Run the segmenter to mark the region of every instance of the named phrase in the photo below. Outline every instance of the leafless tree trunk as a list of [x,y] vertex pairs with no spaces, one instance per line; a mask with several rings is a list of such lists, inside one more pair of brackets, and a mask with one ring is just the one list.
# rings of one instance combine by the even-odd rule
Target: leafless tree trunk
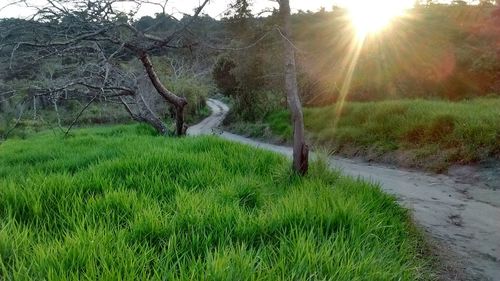
[[282,29],[281,32],[283,36],[284,52],[284,64],[285,88],[288,104],[291,111],[292,117],[294,141],[293,146],[293,167],[295,171],[301,175],[305,175],[308,171],[309,149],[305,141],[305,132],[302,108],[301,102],[299,97],[297,81],[295,55],[295,49],[290,39],[292,34],[291,27],[291,12],[289,0],[279,0]]
[[149,106],[145,101],[143,96],[141,93],[137,93],[135,97],[136,102],[141,112],[141,119],[137,121],[139,121],[144,122],[149,124],[156,129],[156,131],[160,133],[162,135],[167,135],[169,131],[168,128],[162,120],[153,112]]
[[34,94],[33,99],[33,120],[36,120],[37,118],[37,104],[36,97]]
[[143,95],[139,92],[136,91],[133,97],[133,102],[136,106],[136,112],[131,108],[125,97],[120,97],[120,101],[124,106],[126,110],[133,119],[138,122],[145,123],[151,126],[161,135],[167,135],[169,132],[168,128],[165,124],[153,111],[149,106],[145,100]]
[[57,97],[53,97],[52,100],[53,105],[55,113],[56,113],[57,123],[59,129],[62,129],[62,124],[60,115],[59,110],[58,104]]
[[144,53],[139,57],[145,68],[149,78],[157,91],[166,101],[174,106],[176,114],[176,135],[181,136],[185,134],[184,112],[185,107],[188,103],[186,99],[182,97],[177,96],[167,89],[162,83],[153,67],[153,65],[149,56],[147,53]]

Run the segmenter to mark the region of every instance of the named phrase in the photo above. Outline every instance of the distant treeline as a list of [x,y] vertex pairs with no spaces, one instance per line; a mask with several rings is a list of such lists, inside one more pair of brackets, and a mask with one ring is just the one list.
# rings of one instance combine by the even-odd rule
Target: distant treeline
[[[396,22],[386,31],[378,35],[367,39],[361,49],[348,94],[349,100],[377,100],[389,98],[444,98],[453,100],[487,95],[500,92],[500,15],[496,15],[493,7],[488,6],[440,5],[418,7]],[[325,13],[316,19],[315,25],[303,25],[304,20],[297,22],[297,39],[299,46],[307,52],[301,65],[303,75],[302,84],[306,100],[316,103],[329,102],[335,100],[344,83],[349,61],[355,55],[352,47],[346,43],[351,35],[342,28],[342,12]],[[308,22],[315,20],[311,15],[303,15],[309,18]]]
[[[361,44],[350,24],[346,11],[338,8],[330,12],[300,12],[294,16],[294,44],[296,45],[300,71],[299,81],[304,102],[308,105],[323,105],[335,102],[344,88],[348,94],[346,99],[359,101],[407,98],[432,98],[456,100],[500,93],[500,11],[493,5],[434,5],[417,6],[395,22],[385,31],[369,37]],[[280,43],[275,32],[260,40],[275,25],[274,16],[256,19],[236,16],[223,22],[226,29],[239,41],[233,45],[246,46],[259,42],[254,46],[243,51],[229,51],[221,58],[214,74],[220,88],[227,92],[254,96],[263,91],[279,91],[281,87]],[[352,79],[347,78],[352,61],[356,61]]]

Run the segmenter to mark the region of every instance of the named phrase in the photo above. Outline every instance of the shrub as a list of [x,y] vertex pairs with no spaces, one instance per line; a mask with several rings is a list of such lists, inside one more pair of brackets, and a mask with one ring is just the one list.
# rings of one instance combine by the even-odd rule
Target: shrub
[[208,97],[209,93],[213,92],[213,87],[209,83],[199,79],[183,77],[175,79],[172,78],[168,79],[167,84],[171,89],[177,95],[185,97],[188,101],[188,105],[185,113],[187,118],[188,123],[191,122],[195,122],[200,119],[210,114],[206,107],[206,101]]

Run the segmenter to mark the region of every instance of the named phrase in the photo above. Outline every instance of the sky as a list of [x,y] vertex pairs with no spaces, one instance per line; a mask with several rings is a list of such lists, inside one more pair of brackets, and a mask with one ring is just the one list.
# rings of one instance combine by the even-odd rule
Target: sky
[[[296,12],[300,10],[308,11],[306,10],[316,11],[323,7],[329,10],[335,5],[341,5],[353,0],[290,0],[292,12]],[[194,8],[199,6],[202,0],[169,0],[167,12],[178,16],[186,13],[191,14]],[[1,9],[11,0],[0,0],[0,18],[11,17],[20,17],[24,18],[29,16],[33,11],[25,7],[11,6]],[[211,0],[203,12],[215,18],[220,18],[227,9],[230,2],[235,0]],[[252,0],[254,12],[259,12],[267,8],[275,6],[277,5],[270,0]],[[150,15],[152,16],[159,11],[159,7],[152,5],[146,5],[139,11],[138,16]],[[42,5],[47,2],[44,0],[28,0],[31,4]],[[164,0],[149,0],[154,1],[164,2]],[[368,1],[375,1],[373,0],[365,0]]]

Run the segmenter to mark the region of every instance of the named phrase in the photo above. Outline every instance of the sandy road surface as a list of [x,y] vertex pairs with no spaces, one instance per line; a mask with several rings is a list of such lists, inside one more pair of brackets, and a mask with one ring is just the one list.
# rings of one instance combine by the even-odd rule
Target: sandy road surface
[[[458,183],[455,179],[444,175],[434,175],[417,172],[394,169],[353,160],[332,157],[328,160],[333,168],[341,169],[344,173],[355,177],[359,177],[379,184],[384,191],[397,197],[400,204],[412,210],[415,221],[433,238],[446,249],[441,256],[448,265],[464,268],[465,275],[459,274],[455,277],[449,274],[447,278],[460,280],[464,279],[479,280],[500,280],[500,190],[495,190],[481,188],[473,184]],[[212,110],[212,115],[196,126],[191,127],[188,131],[188,135],[216,134],[226,139],[277,152],[291,157],[292,151],[289,147],[268,144],[225,132],[220,131],[219,126],[224,119],[229,109],[224,103],[211,99],[207,103]]]

